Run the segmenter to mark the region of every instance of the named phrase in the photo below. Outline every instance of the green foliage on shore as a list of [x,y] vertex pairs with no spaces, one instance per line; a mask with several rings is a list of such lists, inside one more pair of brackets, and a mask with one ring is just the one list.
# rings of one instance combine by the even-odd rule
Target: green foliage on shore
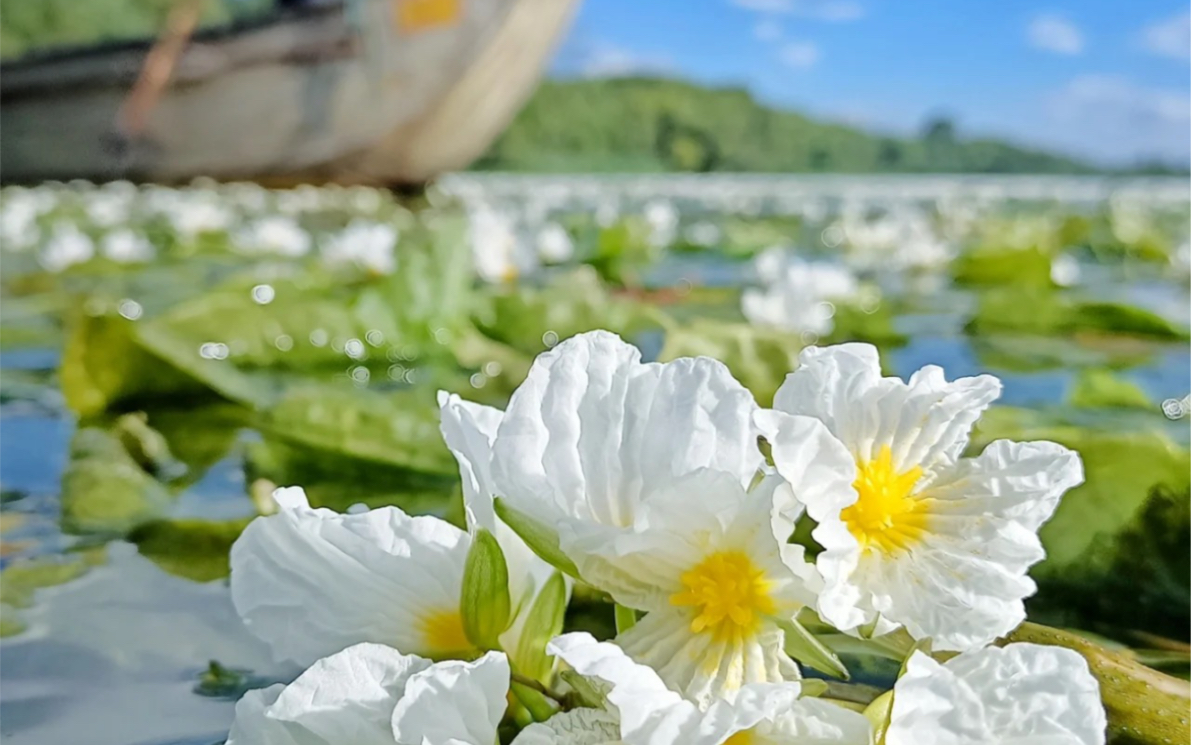
[[884,137],[844,125],[816,121],[798,113],[773,109],[759,102],[744,88],[711,88],[676,80],[641,78],[545,81],[506,131],[474,167],[481,170],[577,172],[670,172],[674,171],[900,173],[1090,173],[1097,168],[1072,159],[993,140],[960,138],[951,121],[941,118],[928,122],[918,138]]

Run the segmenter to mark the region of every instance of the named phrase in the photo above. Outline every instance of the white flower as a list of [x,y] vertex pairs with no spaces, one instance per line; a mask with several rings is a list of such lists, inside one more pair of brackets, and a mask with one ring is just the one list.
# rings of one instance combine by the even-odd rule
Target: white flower
[[834,327],[833,317],[835,309],[831,301],[844,301],[856,296],[860,289],[856,276],[843,267],[823,263],[786,260],[768,251],[757,258],[757,271],[760,276],[771,276],[780,260],[784,263],[776,280],[763,290],[755,288],[746,289],[742,296],[742,311],[751,323],[822,335],[830,333]]
[[36,245],[41,238],[41,231],[37,223],[38,217],[55,207],[57,197],[50,192],[39,189],[27,189],[19,187],[4,189],[3,199],[0,203],[0,247],[9,251],[23,251]]
[[545,225],[537,232],[537,248],[539,256],[548,263],[564,263],[573,258],[575,251],[572,239],[566,229],[557,223],[552,222]]
[[486,282],[495,283],[510,281],[536,268],[537,260],[532,248],[522,245],[509,217],[488,207],[482,205],[469,213],[469,229],[473,261],[478,275]]
[[960,655],[942,664],[917,651],[909,660],[894,689],[891,721],[885,736],[885,745],[984,745],[988,743],[1035,743],[1051,745],[1104,745],[1107,719],[1096,681],[1083,658],[1074,651],[1056,647],[1019,643],[1000,648],[992,647]]
[[105,235],[102,240],[101,247],[102,254],[110,260],[120,263],[136,263],[150,261],[154,256],[154,247],[145,236],[129,229],[124,228],[113,231]]
[[94,244],[91,238],[71,223],[59,223],[55,227],[40,256],[40,263],[50,272],[59,272],[72,265],[90,260],[94,254]]
[[1053,259],[1051,264],[1050,277],[1055,284],[1064,287],[1069,287],[1079,283],[1082,272],[1081,266],[1077,259],[1069,254],[1061,254]]
[[464,631],[459,609],[462,578],[470,541],[467,533],[435,517],[411,517],[393,506],[344,516],[326,509],[311,509],[301,488],[285,488],[273,494],[280,510],[274,515],[256,518],[245,530],[231,549],[231,593],[235,608],[250,630],[272,647],[275,657],[305,665],[359,642],[384,643],[410,653],[439,658],[458,656],[473,651]]
[[214,192],[161,190],[155,193],[160,201],[162,210],[176,232],[185,239],[193,239],[202,233],[226,231],[234,218],[229,208],[219,202]]
[[396,229],[388,224],[378,223],[358,219],[352,221],[343,231],[328,238],[322,248],[322,254],[325,261],[333,265],[344,265],[353,264],[375,274],[389,274],[396,270],[396,261],[395,248],[399,237]]
[[880,635],[902,624],[914,638],[933,638],[936,649],[961,651],[981,647],[1014,628],[1025,618],[1022,600],[1036,589],[1026,570],[1045,556],[1036,532],[1054,511],[1063,492],[1083,481],[1079,455],[1051,442],[1017,443],[1002,440],[991,443],[978,458],[961,458],[972,424],[1000,393],[1000,381],[988,375],[947,382],[940,367],[926,366],[907,381],[882,377],[876,348],[863,343],[804,349],[799,370],[789,375],[775,396],[774,411],[757,414],[758,425],[771,443],[776,470],[787,478],[804,478],[805,445],[784,412],[819,418],[839,441],[820,450],[819,463],[835,467],[853,485],[813,492],[793,490],[819,524],[812,535],[825,548],[816,561],[825,583],[817,605],[823,618],[844,631],[877,624],[869,630]]
[[[555,569],[536,556],[516,534],[496,516],[493,503],[496,492],[491,475],[491,447],[504,413],[495,408],[466,401],[455,395],[440,390],[438,397],[443,438],[459,464],[461,476],[466,517],[470,527],[481,527],[493,533],[501,547],[508,568],[510,596],[514,615],[528,607]],[[524,617],[521,613],[509,634],[518,637]]]
[[294,258],[302,256],[309,252],[312,242],[310,235],[292,218],[282,215],[271,215],[260,219],[237,231],[233,239],[233,245],[246,253],[253,254],[272,254],[280,256]]
[[130,213],[130,201],[135,195],[135,188],[129,184],[125,187],[119,188],[109,188],[89,193],[84,197],[83,208],[92,224],[102,228],[111,228],[127,221]]
[[[734,700],[718,699],[702,707],[667,688],[654,669],[634,662],[612,643],[598,643],[587,633],[573,633],[556,638],[548,648],[576,671],[605,689],[609,711],[601,716],[586,714],[584,734],[595,731],[607,738],[613,720],[619,722],[620,740],[568,737],[569,732],[551,719],[541,727],[556,734],[554,740],[538,735],[517,740],[518,745],[557,743],[561,745],[621,742],[632,745],[868,745],[872,728],[862,715],[815,699],[800,699],[801,686],[798,682],[756,683],[743,686]],[[571,731],[578,729],[573,721],[562,721]]]
[[[649,613],[618,640],[633,657],[655,666],[668,684],[699,702],[732,694],[746,683],[781,680],[798,672],[783,650],[783,635],[775,620],[790,617],[814,597],[809,588],[817,581],[798,548],[785,545],[793,520],[772,518],[776,498],[785,506],[793,501],[777,478],[746,492],[763,461],[749,417],[756,408],[753,398],[718,361],[702,358],[642,365],[639,351],[608,332],[594,332],[569,339],[536,360],[523,384],[515,392],[493,439],[491,471],[495,491],[515,508],[559,532],[560,547],[587,582],[610,593],[619,604]],[[827,431],[817,422],[802,418],[827,438]]]
[[655,200],[646,205],[644,211],[644,217],[650,229],[650,244],[656,248],[663,248],[674,242],[678,233],[679,213],[671,202],[663,200]]
[[448,745],[491,745],[496,742],[497,728],[505,710],[510,668],[504,654],[490,653],[472,663],[454,661],[437,663],[378,644],[363,643],[352,646],[318,661],[291,683],[248,692],[238,703],[227,745]]

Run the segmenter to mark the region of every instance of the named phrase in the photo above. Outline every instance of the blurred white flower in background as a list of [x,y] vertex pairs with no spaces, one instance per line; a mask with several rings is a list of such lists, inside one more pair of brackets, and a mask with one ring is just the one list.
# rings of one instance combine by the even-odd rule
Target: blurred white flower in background
[[663,248],[673,243],[678,236],[679,212],[669,200],[655,200],[650,202],[645,206],[643,214],[650,230],[650,244],[656,248]]
[[557,223],[549,222],[542,226],[537,232],[537,248],[539,256],[547,263],[555,264],[567,262],[574,257],[574,247],[572,239],[566,229]]
[[535,247],[523,245],[514,227],[511,216],[486,205],[481,205],[469,212],[469,228],[473,260],[478,275],[486,282],[495,283],[510,281],[522,275],[531,273],[538,266]]
[[723,232],[718,226],[709,221],[701,221],[690,226],[685,232],[685,237],[687,241],[694,245],[706,248],[710,248],[714,247],[722,240]]
[[312,242],[310,235],[293,218],[283,215],[271,215],[259,219],[239,229],[232,237],[232,246],[248,254],[270,254],[293,258],[302,256],[309,252]]
[[53,193],[48,190],[13,187],[4,190],[4,197],[0,204],[0,241],[4,250],[13,251],[24,251],[37,245],[41,238],[41,231],[37,224],[38,218],[54,208],[57,200]]
[[[101,189],[85,193],[83,200],[83,209],[91,223],[96,226],[107,229],[113,228],[128,221],[136,194],[136,188],[126,182],[116,182],[112,185],[108,185]],[[115,184],[128,184],[122,187]]]
[[747,288],[742,295],[742,311],[750,323],[823,336],[830,333],[834,327],[835,302],[847,301],[858,296],[861,290],[859,281],[846,267],[820,262],[806,262],[788,256],[784,251],[771,249],[758,256],[754,264],[755,272],[767,285],[763,288]]
[[1060,287],[1070,287],[1078,284],[1082,275],[1082,271],[1079,261],[1069,254],[1064,253],[1057,256],[1052,260],[1050,274],[1051,280]]
[[72,223],[60,222],[53,227],[51,234],[41,252],[39,259],[43,267],[52,272],[59,272],[72,265],[85,262],[91,259],[95,252],[94,243],[90,237],[81,231]]
[[157,209],[169,222],[181,238],[191,240],[204,233],[225,231],[231,226],[234,216],[230,208],[219,199],[218,195],[210,192],[191,190],[176,190],[157,189],[154,193],[158,195],[153,201],[157,203]]
[[101,254],[110,260],[120,263],[131,263],[146,262],[152,260],[155,254],[154,246],[144,235],[127,228],[120,228],[104,235],[101,242]]
[[324,261],[332,265],[353,265],[375,274],[390,274],[396,269],[397,263],[395,251],[399,236],[397,229],[390,225],[356,218],[341,232],[326,237],[321,246],[321,254]]

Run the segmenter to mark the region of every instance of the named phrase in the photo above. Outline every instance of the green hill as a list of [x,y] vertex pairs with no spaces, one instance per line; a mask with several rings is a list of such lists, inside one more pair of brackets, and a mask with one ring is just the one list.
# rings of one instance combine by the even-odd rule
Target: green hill
[[480,170],[595,172],[731,171],[742,172],[846,172],[1092,173],[1100,169],[1073,159],[992,140],[959,138],[949,120],[939,119],[927,124],[919,138],[882,137],[847,126],[816,121],[793,111],[776,110],[758,102],[742,88],[710,88],[675,80],[643,78],[545,81],[504,134],[473,168]]

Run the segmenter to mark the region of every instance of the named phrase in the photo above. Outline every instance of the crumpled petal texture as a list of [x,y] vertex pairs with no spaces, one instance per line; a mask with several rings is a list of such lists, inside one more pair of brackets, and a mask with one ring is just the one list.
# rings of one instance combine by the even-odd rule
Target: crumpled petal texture
[[395,745],[390,721],[394,709],[412,676],[430,667],[431,661],[402,653],[383,645],[366,643],[353,646],[317,662],[291,683],[248,692],[236,705],[236,718],[229,735],[228,745],[388,745]]
[[915,653],[895,688],[890,725],[886,733],[886,745],[986,745],[990,743],[1028,743],[1032,745],[1103,745],[1106,738],[1106,715],[1100,699],[1099,686],[1081,655],[1073,651],[1056,647],[1020,643],[962,654],[942,664],[921,653]]

